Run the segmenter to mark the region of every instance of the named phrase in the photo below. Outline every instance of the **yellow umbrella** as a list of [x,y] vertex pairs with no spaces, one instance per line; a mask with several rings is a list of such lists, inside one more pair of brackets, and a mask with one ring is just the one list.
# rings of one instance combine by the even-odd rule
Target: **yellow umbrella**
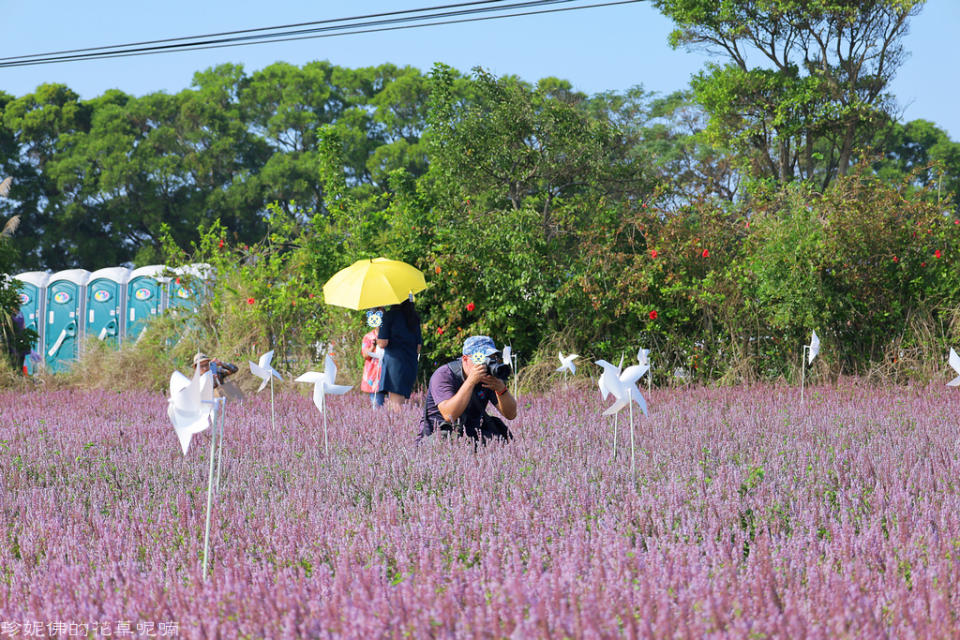
[[325,303],[357,310],[401,303],[412,293],[416,293],[426,288],[426,283],[422,272],[409,264],[385,258],[360,260],[336,273],[323,286]]

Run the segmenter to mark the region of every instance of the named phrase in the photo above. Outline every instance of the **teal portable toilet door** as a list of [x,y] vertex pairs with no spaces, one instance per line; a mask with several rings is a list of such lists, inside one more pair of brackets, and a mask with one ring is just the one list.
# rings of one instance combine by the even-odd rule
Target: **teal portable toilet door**
[[162,309],[162,284],[160,274],[167,268],[162,265],[152,265],[138,268],[131,272],[129,281],[126,288],[127,292],[126,306],[127,312],[124,329],[124,340],[136,342],[149,320],[158,316]]
[[43,356],[48,370],[55,373],[65,371],[78,355],[79,340],[82,335],[84,286],[89,275],[86,270],[76,269],[53,274],[49,280],[46,292],[46,323],[44,339],[44,351]]
[[[45,289],[51,274],[44,272],[28,272],[14,276],[20,283],[20,310],[24,317],[25,328],[35,330],[38,335],[38,341],[31,346],[33,350],[39,352],[42,348],[45,324],[43,318]],[[28,356],[23,364],[26,366],[28,375],[33,375],[36,371],[38,363]]]
[[93,272],[86,287],[86,309],[85,318],[86,322],[85,335],[94,337],[115,347],[119,346],[124,304],[124,290],[130,274],[130,270],[122,267],[110,267]]
[[179,267],[174,270],[174,276],[169,283],[167,309],[185,308],[195,314],[198,310],[200,302],[208,297],[207,292],[209,285],[209,280],[212,270],[209,264],[203,263],[198,263]]

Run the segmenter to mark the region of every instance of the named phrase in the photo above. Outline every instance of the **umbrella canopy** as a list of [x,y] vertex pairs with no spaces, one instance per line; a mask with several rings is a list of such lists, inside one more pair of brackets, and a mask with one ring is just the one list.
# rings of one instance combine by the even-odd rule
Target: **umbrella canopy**
[[426,283],[422,272],[409,264],[385,258],[360,260],[338,272],[327,281],[323,287],[325,303],[357,310],[402,303],[412,293],[416,293],[426,288]]

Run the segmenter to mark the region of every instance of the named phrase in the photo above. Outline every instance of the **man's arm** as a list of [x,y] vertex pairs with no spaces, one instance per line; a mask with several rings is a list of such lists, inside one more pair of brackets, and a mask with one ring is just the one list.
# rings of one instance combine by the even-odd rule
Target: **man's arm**
[[510,394],[508,386],[504,381],[493,376],[485,375],[482,380],[484,387],[491,389],[496,392],[497,398],[496,406],[498,410],[506,419],[511,420],[515,419],[517,414],[517,407],[515,398]]
[[470,402],[474,389],[484,375],[484,368],[476,367],[466,378],[464,382],[453,396],[436,404],[438,409],[445,420],[452,423],[463,414]]

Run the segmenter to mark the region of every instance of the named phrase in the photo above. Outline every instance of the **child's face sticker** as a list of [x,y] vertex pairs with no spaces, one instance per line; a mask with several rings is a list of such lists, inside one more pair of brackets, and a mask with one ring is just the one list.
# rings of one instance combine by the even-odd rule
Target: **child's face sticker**
[[481,352],[477,352],[470,356],[471,361],[476,365],[483,365],[487,363],[488,358],[485,354]]
[[366,313],[367,317],[367,325],[373,328],[377,328],[381,326],[382,322],[382,311],[370,311]]

